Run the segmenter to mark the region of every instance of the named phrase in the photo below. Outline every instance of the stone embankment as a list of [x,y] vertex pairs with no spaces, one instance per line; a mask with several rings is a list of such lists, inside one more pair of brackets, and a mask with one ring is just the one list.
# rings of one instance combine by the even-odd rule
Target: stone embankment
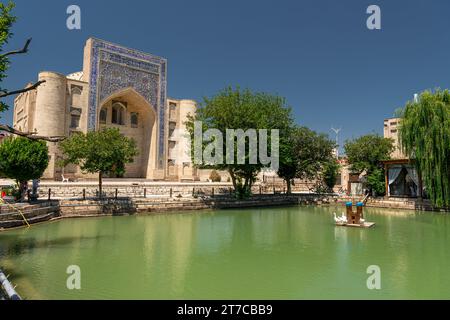
[[[385,197],[374,198],[370,197],[366,203],[366,207],[370,207],[391,209],[406,210],[426,211],[445,212],[449,212],[450,208],[438,208],[433,206],[429,199],[425,199],[407,198]],[[344,203],[348,201],[356,202],[361,201],[361,197],[340,197],[339,200],[340,203]]]
[[256,195],[246,200],[238,200],[230,196],[223,195],[186,197],[152,197],[148,198],[138,197],[114,197],[101,200],[95,199],[66,199],[46,201],[31,205],[15,205],[15,210],[9,205],[0,205],[0,229],[5,229],[27,225],[19,211],[19,209],[30,224],[61,218],[88,217],[142,214],[155,214],[169,212],[181,212],[189,210],[216,209],[235,208],[276,206],[306,204],[317,204],[335,202],[335,198],[322,195],[306,194],[294,194],[290,195],[280,194],[266,195]]
[[28,224],[33,224],[47,221],[59,217],[60,214],[58,201],[43,201],[35,204],[0,204],[0,230],[3,229],[25,226]]

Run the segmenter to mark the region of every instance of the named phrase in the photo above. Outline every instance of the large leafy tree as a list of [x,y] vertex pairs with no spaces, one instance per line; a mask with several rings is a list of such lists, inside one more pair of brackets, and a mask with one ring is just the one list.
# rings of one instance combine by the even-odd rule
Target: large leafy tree
[[32,179],[39,179],[42,175],[48,165],[48,149],[45,142],[32,140],[22,137],[13,138],[11,137],[4,140],[0,144],[0,171],[2,175],[8,178],[15,179],[21,191],[22,200],[26,192],[28,181]]
[[370,190],[374,191],[379,195],[385,194],[384,173],[384,168],[382,164],[382,160],[389,160],[391,154],[394,149],[394,142],[392,139],[384,138],[377,134],[368,134],[355,139],[346,141],[344,147],[350,166],[352,172],[360,174],[365,172],[367,176],[367,184]]
[[125,164],[132,162],[134,157],[138,154],[135,141],[127,137],[120,133],[119,129],[113,128],[108,128],[100,131],[91,131],[86,134],[82,133],[76,133],[66,140],[60,143],[60,148],[63,154],[63,159],[60,165],[74,164],[79,165],[82,171],[87,173],[98,174],[99,184],[99,195],[102,196],[102,175],[112,173],[122,176],[125,172]]
[[402,147],[409,157],[415,159],[416,166],[422,177],[427,193],[435,206],[450,206],[450,91],[438,89],[434,91],[424,91],[416,102],[408,102],[401,113],[401,117],[399,135]]
[[[209,129],[216,129],[220,131],[225,139],[227,129],[241,129],[246,132],[249,129],[268,129],[268,146],[271,146],[271,139],[270,130],[275,129],[279,130],[280,142],[284,141],[283,139],[293,122],[291,112],[291,108],[287,106],[284,98],[278,96],[260,92],[255,93],[247,89],[243,90],[239,88],[227,87],[211,98],[205,98],[195,115],[191,116],[187,122],[186,125],[191,137],[191,141],[194,141],[194,122],[201,121],[203,128],[203,132]],[[258,159],[258,164],[249,164],[249,143],[247,138],[246,145],[245,164],[232,163],[214,164],[208,164],[196,165],[201,168],[210,168],[218,170],[225,170],[229,172],[235,190],[248,193],[256,179],[257,174],[267,165],[262,164]],[[237,140],[235,140],[235,146],[234,155],[237,160]],[[191,143],[192,150],[191,155],[194,160],[194,143]],[[226,155],[226,145],[224,142],[223,147],[223,155]],[[268,147],[268,153],[272,156]]]
[[325,184],[329,191],[332,191],[335,185],[336,185],[336,181],[339,173],[340,167],[340,166],[337,160],[333,158],[328,161],[324,164],[323,171],[323,179]]
[[280,167],[277,174],[286,181],[288,187],[287,190],[290,194],[293,179],[297,178],[302,179],[310,179],[308,180],[318,179],[326,164],[336,160],[333,157],[333,150],[336,144],[328,138],[325,134],[318,133],[306,127],[293,127],[288,131],[288,135],[282,143],[280,149]]

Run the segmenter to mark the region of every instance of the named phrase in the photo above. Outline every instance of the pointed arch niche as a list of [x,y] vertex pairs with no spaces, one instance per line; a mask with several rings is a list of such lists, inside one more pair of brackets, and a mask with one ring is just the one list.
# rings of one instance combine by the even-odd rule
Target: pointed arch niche
[[156,121],[157,117],[155,110],[137,91],[132,88],[127,88],[114,93],[101,102],[97,111],[97,119],[99,119],[97,125],[99,129],[113,127],[119,129],[121,133],[130,138],[133,138],[136,142],[139,153],[135,158],[133,163],[127,164],[126,169],[125,178],[141,178],[152,179],[157,165],[157,125]]

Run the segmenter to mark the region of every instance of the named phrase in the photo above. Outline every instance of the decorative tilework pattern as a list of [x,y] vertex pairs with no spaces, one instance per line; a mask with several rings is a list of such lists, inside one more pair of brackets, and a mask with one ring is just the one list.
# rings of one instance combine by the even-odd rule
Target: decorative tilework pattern
[[147,100],[153,107],[158,116],[158,165],[160,169],[164,166],[165,136],[165,112],[167,97],[167,90],[166,69],[167,63],[166,59],[149,54],[127,48],[98,39],[92,39],[90,82],[89,103],[88,126],[89,130],[95,130],[97,121],[97,109],[100,102],[115,92],[129,87],[133,88]]
[[101,74],[99,84],[99,97],[98,101],[101,102],[112,94],[125,88],[132,87],[150,103],[155,108],[155,112],[157,112],[158,100],[159,76],[160,75],[148,73],[142,70],[132,69],[128,67],[102,60],[99,67],[100,73]]

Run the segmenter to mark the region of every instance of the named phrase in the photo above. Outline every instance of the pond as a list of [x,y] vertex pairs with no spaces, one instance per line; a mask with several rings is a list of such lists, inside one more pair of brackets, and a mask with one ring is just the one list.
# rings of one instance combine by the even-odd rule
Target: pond
[[[27,299],[407,299],[450,299],[450,216],[442,214],[374,209],[366,209],[366,219],[377,223],[373,229],[334,227],[332,213],[344,211],[343,207],[292,206],[292,207],[205,211],[158,215],[61,220],[24,229],[0,233],[0,266],[9,273],[20,294]],[[81,273],[81,290],[67,289],[67,267],[79,266]],[[373,265],[380,267],[381,290],[369,290],[367,286],[368,267]]]

